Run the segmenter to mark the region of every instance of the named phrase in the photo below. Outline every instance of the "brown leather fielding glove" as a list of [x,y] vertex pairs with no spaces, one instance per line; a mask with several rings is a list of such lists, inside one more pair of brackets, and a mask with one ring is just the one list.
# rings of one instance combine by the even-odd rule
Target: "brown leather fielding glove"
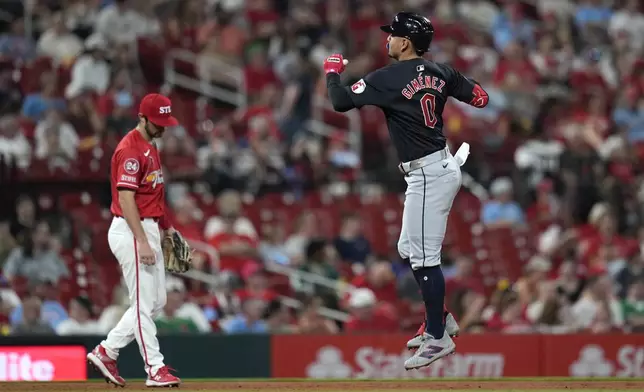
[[187,271],[190,269],[192,262],[192,253],[193,251],[187,241],[183,238],[179,232],[175,231],[174,233],[165,235],[162,241],[162,249],[164,257],[165,269],[169,272],[182,273]]

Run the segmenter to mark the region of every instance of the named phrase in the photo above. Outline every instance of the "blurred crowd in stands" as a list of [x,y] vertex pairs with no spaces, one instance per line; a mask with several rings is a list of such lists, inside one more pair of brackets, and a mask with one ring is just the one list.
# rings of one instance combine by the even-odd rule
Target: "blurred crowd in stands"
[[[480,82],[490,95],[490,104],[480,111],[454,101],[445,109],[445,130],[454,151],[463,140],[472,145],[472,153],[464,168],[467,179],[452,211],[443,256],[448,306],[467,333],[644,332],[643,182],[644,132],[644,6],[639,0],[143,0],[6,0],[0,3],[0,154],[4,167],[2,194],[12,196],[0,215],[0,322],[4,333],[101,334],[112,328],[130,301],[104,239],[109,221],[106,164],[118,139],[136,124],[138,98],[150,91],[169,93],[181,125],[168,130],[159,144],[168,178],[168,200],[176,227],[196,246],[195,269],[215,275],[216,283],[168,277],[168,304],[157,322],[160,332],[221,333],[315,333],[415,331],[424,314],[414,277],[396,254],[403,186],[381,112],[369,106],[360,111],[358,130],[317,102],[326,100],[321,63],[330,53],[341,52],[351,61],[344,76],[347,85],[389,62],[384,47],[386,36],[376,28],[399,10],[415,10],[432,18],[436,31],[429,58],[450,64]],[[197,83],[194,88],[165,81],[170,70]],[[204,85],[243,96],[245,105],[206,89]],[[285,297],[300,305],[293,310]]]

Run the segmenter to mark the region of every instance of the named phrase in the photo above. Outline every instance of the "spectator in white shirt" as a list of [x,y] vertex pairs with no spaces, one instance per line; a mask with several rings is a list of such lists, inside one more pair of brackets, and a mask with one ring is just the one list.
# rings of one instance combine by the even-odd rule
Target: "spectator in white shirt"
[[310,61],[315,64],[321,63],[329,56],[334,53],[343,53],[343,46],[333,35],[329,34],[325,34],[320,38],[320,42],[313,47],[309,55]]
[[107,47],[107,41],[101,36],[93,33],[85,42],[85,47],[86,51],[76,60],[72,69],[71,82],[67,87],[65,93],[67,97],[78,95],[78,91],[87,90],[95,92],[100,95],[104,94],[107,90],[110,84],[110,67],[105,58],[105,51]]
[[69,64],[83,51],[83,43],[79,37],[69,32],[65,24],[62,13],[57,13],[52,18],[52,26],[42,34],[37,45],[37,49],[39,53],[52,58],[57,64]]
[[310,211],[303,211],[297,218],[294,224],[294,232],[286,239],[284,246],[287,255],[290,259],[292,264],[298,265],[305,260],[306,248],[310,241],[318,235],[319,222],[314,213]]
[[119,285],[114,288],[113,293],[112,303],[103,310],[97,321],[103,330],[108,331],[114,328],[120,320],[125,312],[129,307],[130,303],[127,289],[122,281]]
[[219,234],[226,231],[227,225],[232,225],[232,232],[238,235],[246,236],[253,239],[257,239],[258,235],[251,221],[242,215],[242,206],[241,197],[237,191],[229,190],[221,193],[218,200],[219,216],[215,216],[209,219],[205,225],[204,234],[206,239],[210,239]]
[[19,168],[24,169],[28,167],[31,161],[32,149],[29,143],[15,117],[15,116],[10,115],[0,119],[0,159],[4,160],[7,162],[14,162]]
[[82,36],[87,36],[93,29],[99,11],[100,6],[97,2],[83,1],[74,1],[72,2],[67,2],[63,10],[65,23],[68,29],[78,33]]
[[57,326],[56,331],[57,335],[91,335],[104,333],[99,323],[93,320],[92,319],[94,312],[92,303],[86,296],[79,296],[70,301],[69,310],[69,318],[63,321]]
[[575,4],[570,0],[539,0],[534,3],[538,11],[539,15],[543,17],[549,14],[554,15],[559,18],[565,19],[571,16],[575,10]]
[[487,30],[491,29],[495,19],[499,13],[498,7],[491,2],[478,0],[466,0],[458,3],[457,9],[459,14],[464,18],[478,27]]
[[613,287],[612,281],[609,275],[606,274],[597,276],[591,276],[588,280],[586,289],[579,300],[572,306],[572,314],[577,325],[583,329],[591,327],[599,313],[602,306],[606,306],[610,314],[610,321],[614,327],[622,327],[624,322],[621,306],[614,296],[612,291]]
[[38,159],[45,159],[62,163],[68,162],[76,158],[79,142],[79,138],[75,130],[71,124],[63,120],[62,114],[56,110],[50,110],[44,119],[38,123],[35,130],[36,152],[35,154]]
[[609,32],[614,39],[622,33],[627,33],[632,49],[641,49],[643,44],[641,38],[644,34],[644,14],[642,13],[641,2],[640,0],[627,0],[623,8],[616,11],[612,16],[609,23]]
[[186,301],[186,287],[181,279],[173,276],[167,276],[166,280],[167,300],[166,306],[156,318],[161,319],[177,318],[191,321],[198,329],[201,333],[206,333],[211,331],[211,326],[203,310],[197,304]]
[[102,9],[98,15],[95,26],[95,31],[105,37],[111,42],[118,44],[131,44],[140,36],[155,34],[160,32],[160,26],[158,21],[147,18],[131,8],[127,0],[115,0],[112,4]]

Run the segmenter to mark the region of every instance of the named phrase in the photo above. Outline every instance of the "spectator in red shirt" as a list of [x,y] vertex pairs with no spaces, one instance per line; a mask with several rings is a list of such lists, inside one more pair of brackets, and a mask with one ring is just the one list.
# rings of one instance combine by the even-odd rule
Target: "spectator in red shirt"
[[560,203],[553,191],[553,182],[549,179],[544,179],[537,185],[536,192],[536,199],[533,205],[529,207],[526,213],[527,221],[540,232],[546,229],[559,218],[560,207]]
[[581,60],[575,70],[570,74],[570,85],[574,92],[585,94],[591,93],[600,94],[607,94],[610,88],[608,81],[610,75],[602,73],[602,65],[599,58],[595,57],[596,55],[591,53],[587,61]]
[[395,276],[393,271],[389,262],[383,261],[385,262],[377,262],[368,266],[366,274],[356,276],[351,282],[353,286],[360,288],[368,288],[374,293],[379,303],[380,302],[384,302],[394,304],[398,301],[398,295],[396,285]]
[[242,269],[241,276],[245,283],[244,288],[237,291],[236,294],[242,302],[246,301],[248,299],[259,299],[268,302],[277,299],[278,296],[276,292],[269,288],[269,281],[265,270],[262,265],[256,262],[248,262]]
[[397,331],[399,327],[397,318],[391,306],[386,306],[378,305],[376,296],[369,288],[358,288],[351,293],[348,303],[350,308],[351,316],[350,320],[345,324],[345,331],[349,333],[380,332],[393,332]]
[[173,204],[174,220],[173,218],[174,227],[181,232],[184,237],[190,240],[200,241],[204,241],[203,231],[201,229],[203,217],[203,212],[198,207],[194,198],[189,196],[183,196],[174,203]]
[[617,220],[614,213],[606,203],[597,203],[591,210],[589,217],[590,229],[585,239],[580,244],[582,258],[589,267],[595,257],[604,246],[611,246],[614,253],[615,258],[626,256],[634,241],[630,241],[617,233]]
[[279,20],[279,14],[273,10],[272,2],[268,0],[254,0],[252,1],[245,2],[245,14],[246,20],[250,22],[254,35],[258,35],[262,37],[268,37],[276,31]]
[[[269,133],[274,139],[279,139],[281,135],[279,127],[275,119],[274,109],[279,103],[279,92],[275,85],[265,86],[253,102],[249,103],[250,106],[242,110],[236,111],[233,116],[233,122],[242,126],[248,129],[252,120],[258,117],[266,120]],[[249,138],[256,136],[251,133],[245,136]]]
[[234,191],[226,191],[220,195],[218,202],[219,212],[219,216],[211,218],[206,224],[205,235],[209,243],[218,249],[220,258],[218,267],[222,270],[231,270],[240,275],[243,267],[247,262],[258,258],[258,243],[257,234],[251,222],[246,218],[241,215],[241,200],[239,194]]
[[528,323],[522,316],[522,307],[517,293],[509,287],[499,290],[493,295],[491,302],[491,308],[486,317],[486,323],[488,330],[492,331],[501,332],[514,333],[529,332],[531,329]]
[[461,255],[455,259],[454,263],[456,268],[454,274],[450,277],[446,279],[446,292],[447,294],[455,292],[462,289],[467,289],[483,296],[484,290],[483,283],[474,276],[474,261],[469,257]]
[[193,178],[201,173],[197,166],[195,157],[197,149],[195,142],[188,134],[186,129],[182,126],[177,126],[173,127],[169,127],[164,134],[161,143],[161,156],[166,167],[170,167],[174,170],[168,174],[172,176],[172,180],[179,180],[185,178]]
[[525,58],[524,50],[518,42],[510,42],[503,51],[503,56],[498,64],[495,72],[494,81],[498,84],[502,84],[507,81],[510,74],[520,80],[521,90],[530,90],[535,84],[538,79],[538,73],[526,57]]
[[274,73],[269,63],[265,48],[258,46],[254,46],[249,49],[247,53],[248,59],[248,65],[245,67],[244,72],[246,91],[249,95],[254,96],[260,94],[263,89],[270,86],[279,84],[279,80]]

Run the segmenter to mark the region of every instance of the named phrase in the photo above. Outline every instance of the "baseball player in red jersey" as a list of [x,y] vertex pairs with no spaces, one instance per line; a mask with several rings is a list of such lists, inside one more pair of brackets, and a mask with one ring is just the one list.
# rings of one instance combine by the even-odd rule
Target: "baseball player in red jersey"
[[147,375],[146,386],[155,387],[178,386],[182,381],[170,373],[170,368],[164,364],[164,358],[160,351],[156,328],[153,318],[166,305],[165,268],[161,245],[162,231],[174,231],[168,221],[165,209],[163,175],[158,151],[152,141],[162,136],[166,127],[177,125],[178,121],[171,113],[171,100],[159,94],[148,94],[140,103],[139,124],[120,141],[111,160],[111,184],[112,200],[111,211],[114,216],[108,234],[108,241],[110,248],[120,265],[129,292],[130,306],[116,326],[110,332],[105,340],[86,356],[88,361],[100,371],[107,381],[119,386],[125,386],[125,380],[119,375],[116,363],[120,350],[136,339],[145,364]]

